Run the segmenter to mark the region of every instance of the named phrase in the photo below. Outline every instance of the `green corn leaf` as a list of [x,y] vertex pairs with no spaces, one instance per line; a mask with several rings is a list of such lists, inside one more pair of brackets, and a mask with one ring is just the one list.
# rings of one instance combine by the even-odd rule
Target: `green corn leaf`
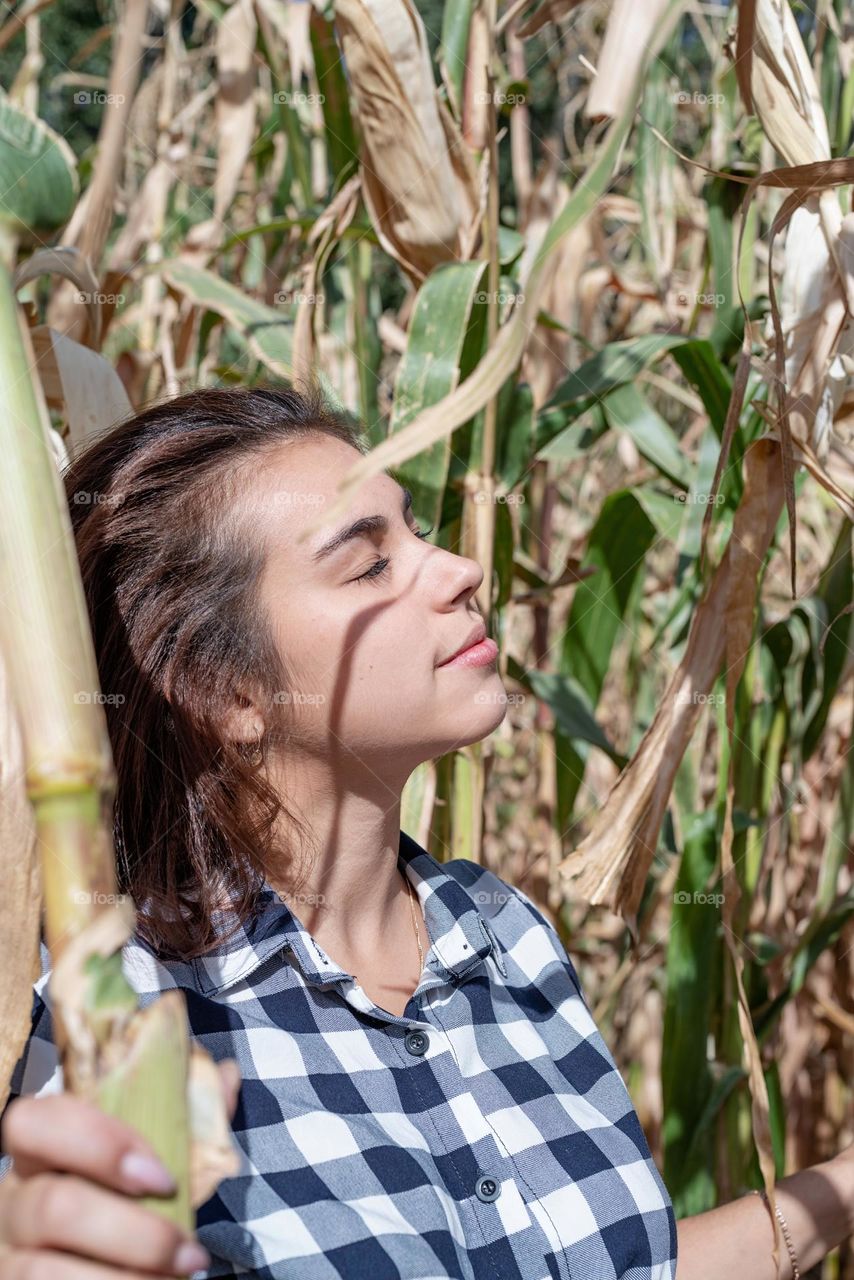
[[39,234],[61,227],[70,217],[77,199],[79,189],[75,156],[64,139],[43,121],[24,112],[0,90],[0,222],[24,242],[39,241]]

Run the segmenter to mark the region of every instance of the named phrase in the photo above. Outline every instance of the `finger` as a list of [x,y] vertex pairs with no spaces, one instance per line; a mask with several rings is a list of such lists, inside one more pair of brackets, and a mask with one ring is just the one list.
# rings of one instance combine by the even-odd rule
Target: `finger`
[[235,1059],[225,1059],[218,1064],[229,1118],[233,1118],[236,1108],[242,1081],[242,1075],[239,1065]]
[[72,1175],[39,1174],[22,1182],[14,1199],[14,1212],[5,1215],[3,1238],[7,1245],[20,1250],[58,1250],[112,1264],[169,1276],[186,1275],[209,1266],[210,1258],[206,1250],[192,1237],[166,1218],[126,1197]]
[[38,1250],[14,1251],[2,1257],[2,1280],[151,1280],[151,1274],[123,1267],[119,1269],[60,1252]]
[[16,1173],[25,1178],[50,1170],[74,1173],[130,1194],[172,1194],[175,1189],[174,1180],[148,1143],[131,1126],[102,1112],[87,1100],[64,1093],[41,1098],[23,1097],[13,1100],[5,1112],[0,1130],[0,1150],[12,1156]]

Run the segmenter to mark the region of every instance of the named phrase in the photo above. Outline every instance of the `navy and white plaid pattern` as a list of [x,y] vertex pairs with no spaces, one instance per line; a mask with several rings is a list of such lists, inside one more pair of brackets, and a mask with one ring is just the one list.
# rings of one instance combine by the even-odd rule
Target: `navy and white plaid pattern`
[[[192,1032],[216,1059],[236,1057],[244,1077],[233,1125],[243,1165],[198,1212],[198,1236],[214,1257],[212,1267],[197,1278],[252,1274],[266,1280],[654,1280],[674,1280],[677,1243],[674,1211],[622,1078],[592,1018],[572,964],[554,928],[525,894],[466,858],[440,863],[401,831],[399,864],[420,896],[430,943],[419,985],[400,1018],[382,1009],[319,946],[272,889],[265,890],[262,911],[238,938],[202,960],[160,963],[136,936],[124,948],[125,971],[145,1004],[172,985],[185,989]],[[44,1094],[62,1087],[52,1042],[46,971],[37,984],[33,1032],[14,1073],[13,1094]]]

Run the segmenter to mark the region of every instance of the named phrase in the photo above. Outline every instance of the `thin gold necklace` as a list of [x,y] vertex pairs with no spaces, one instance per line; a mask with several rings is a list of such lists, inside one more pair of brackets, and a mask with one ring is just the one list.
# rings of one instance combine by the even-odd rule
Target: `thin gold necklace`
[[[419,955],[419,981],[424,965],[423,948],[416,916],[414,896],[410,880],[404,873],[404,879],[406,883],[409,895],[412,919]],[[359,976],[354,973],[352,978],[357,979]]]
[[410,881],[404,872],[404,875],[409,893],[412,918],[419,954],[419,979],[424,966],[423,950],[416,915],[413,889]]

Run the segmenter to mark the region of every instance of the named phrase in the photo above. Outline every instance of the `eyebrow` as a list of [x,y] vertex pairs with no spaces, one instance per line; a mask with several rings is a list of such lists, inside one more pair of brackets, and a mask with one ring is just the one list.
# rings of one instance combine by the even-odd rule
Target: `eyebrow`
[[[388,520],[383,514],[362,517],[351,524],[341,529],[315,551],[312,556],[312,562],[318,562],[327,558],[353,539],[378,532],[384,533],[388,532]],[[411,507],[413,499],[411,491],[402,487],[402,512],[404,516]]]

